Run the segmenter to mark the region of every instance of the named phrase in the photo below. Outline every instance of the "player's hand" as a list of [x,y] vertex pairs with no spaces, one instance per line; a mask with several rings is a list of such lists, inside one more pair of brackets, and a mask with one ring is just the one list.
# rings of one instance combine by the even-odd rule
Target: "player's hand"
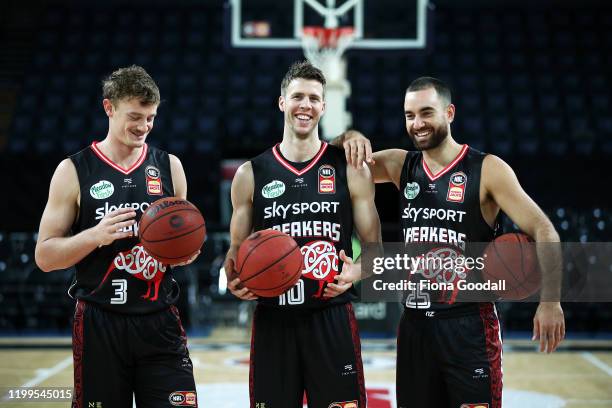
[[341,250],[339,256],[343,263],[343,267],[341,273],[335,277],[336,283],[328,283],[322,295],[329,298],[335,297],[347,291],[353,284],[355,282],[359,280],[361,276],[361,270],[360,265],[354,264],[353,260],[345,254],[345,250]]
[[353,130],[349,130],[344,133],[343,142],[343,146],[346,158],[348,164],[358,169],[362,168],[364,161],[368,164],[376,164],[372,157],[372,150],[370,141],[360,132]]
[[109,245],[117,239],[129,238],[134,236],[134,229],[131,228],[125,232],[124,228],[133,226],[136,222],[136,213],[133,209],[128,207],[129,208],[120,208],[107,214],[96,226],[92,228],[98,247]]
[[235,296],[243,300],[254,300],[259,298],[247,288],[242,286],[234,267],[234,260],[228,257],[225,262],[224,267],[230,292]]
[[199,249],[191,258],[186,261],[183,262],[178,264],[172,265],[173,269],[175,267],[179,267],[188,265],[194,262],[200,254],[201,252]]
[[534,323],[532,340],[540,339],[540,346],[539,351],[550,353],[555,351],[560,342],[565,338],[565,324],[563,311],[559,302],[541,302],[538,307],[532,323]]

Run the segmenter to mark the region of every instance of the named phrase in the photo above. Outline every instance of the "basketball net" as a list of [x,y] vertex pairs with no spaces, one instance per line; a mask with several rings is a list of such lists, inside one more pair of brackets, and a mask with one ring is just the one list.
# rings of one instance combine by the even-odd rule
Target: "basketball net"
[[332,139],[344,132],[351,124],[351,115],[346,110],[346,99],[351,93],[350,85],[346,78],[346,61],[343,55],[346,50],[352,43],[355,37],[353,27],[341,27],[331,28],[315,26],[308,26],[303,28],[302,46],[307,59],[324,73],[326,80],[326,112],[321,121],[324,139]]

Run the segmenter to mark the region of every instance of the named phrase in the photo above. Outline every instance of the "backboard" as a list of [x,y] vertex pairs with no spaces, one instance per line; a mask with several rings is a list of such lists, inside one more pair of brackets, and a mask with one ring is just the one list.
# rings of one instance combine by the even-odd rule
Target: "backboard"
[[303,28],[309,26],[318,26],[330,28],[343,27],[353,27],[355,36],[350,48],[365,50],[396,50],[425,48],[427,41],[427,12],[428,0],[225,0],[228,14],[228,34],[231,47],[241,49],[255,48],[260,49],[301,49]]

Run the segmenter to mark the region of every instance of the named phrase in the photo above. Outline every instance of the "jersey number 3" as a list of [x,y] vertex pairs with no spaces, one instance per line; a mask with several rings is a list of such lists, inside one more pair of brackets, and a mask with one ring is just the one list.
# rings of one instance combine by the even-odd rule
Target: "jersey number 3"
[[115,287],[115,292],[114,290],[115,297],[111,298],[110,301],[111,304],[125,304],[127,301],[127,279],[113,279],[110,284]]

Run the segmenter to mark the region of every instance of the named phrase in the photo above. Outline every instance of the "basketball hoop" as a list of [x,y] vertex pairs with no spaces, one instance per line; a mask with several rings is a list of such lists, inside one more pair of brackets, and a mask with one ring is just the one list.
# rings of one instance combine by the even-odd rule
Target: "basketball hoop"
[[354,39],[354,31],[353,27],[344,27],[330,28],[319,26],[307,26],[303,28],[302,44],[305,55],[313,64],[321,68],[333,60],[341,61],[340,60],[345,50],[350,46]]
[[302,45],[305,56],[312,64],[322,70],[327,82],[326,90],[327,114],[323,116],[322,123],[324,130],[324,136],[331,138],[341,134],[350,124],[352,119],[349,112],[345,110],[346,98],[350,96],[350,85],[346,79],[346,61],[343,57],[344,52],[353,42],[355,38],[355,32],[353,27],[339,27],[305,26],[302,32]]

